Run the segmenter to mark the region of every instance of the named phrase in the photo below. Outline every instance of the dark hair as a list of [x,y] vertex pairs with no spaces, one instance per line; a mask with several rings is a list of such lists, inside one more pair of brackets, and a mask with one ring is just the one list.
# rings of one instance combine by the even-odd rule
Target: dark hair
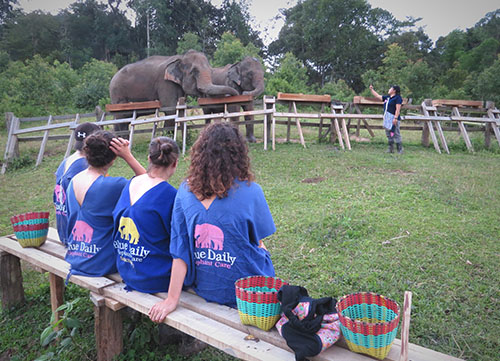
[[81,151],[83,149],[84,143],[85,138],[96,131],[101,130],[99,129],[101,128],[93,123],[88,122],[80,124],[75,128],[74,134],[75,138],[75,140],[74,149],[77,150]]
[[400,87],[397,85],[393,85],[392,87],[395,91],[397,95],[400,95]]
[[179,154],[179,148],[175,141],[168,137],[158,137],[154,139],[150,142],[149,149],[149,156],[151,164],[156,166],[167,167],[175,163],[178,158]]
[[99,131],[93,133],[85,138],[83,150],[85,153],[86,158],[89,165],[98,168],[105,166],[112,162],[116,158],[116,154],[110,149],[110,143],[113,138],[115,138],[114,134],[108,131],[99,130]]
[[203,130],[193,146],[191,150],[191,161],[187,177],[190,189],[199,199],[203,200],[211,197],[215,195],[220,198],[226,197],[235,180],[248,181],[254,180],[254,176],[250,169],[250,159],[248,155],[248,148],[246,142],[237,128],[228,123],[214,123],[209,125]]

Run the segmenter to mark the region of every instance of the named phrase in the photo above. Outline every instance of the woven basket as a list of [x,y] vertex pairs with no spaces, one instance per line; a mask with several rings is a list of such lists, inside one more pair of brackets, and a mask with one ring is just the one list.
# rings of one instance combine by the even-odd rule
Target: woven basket
[[341,324],[341,330],[350,350],[354,352],[367,354],[378,359],[383,359],[387,356],[397,332],[400,314],[400,308],[396,302],[381,295],[369,292],[360,292],[342,297],[338,302],[336,306]]
[[49,224],[49,212],[30,212],[17,215],[11,217],[11,221],[17,240],[22,247],[39,247],[45,242],[47,237]]
[[275,277],[259,276],[251,276],[239,279],[235,283],[237,307],[242,324],[256,326],[261,329],[267,331],[273,327],[280,318],[281,311],[281,307],[277,298],[277,294],[282,285],[288,284],[280,279]]

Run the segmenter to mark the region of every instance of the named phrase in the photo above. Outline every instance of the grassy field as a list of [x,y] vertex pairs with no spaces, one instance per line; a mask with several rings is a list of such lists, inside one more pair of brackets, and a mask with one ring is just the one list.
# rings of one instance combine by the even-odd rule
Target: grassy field
[[[413,303],[410,342],[469,360],[497,360],[500,347],[500,266],[500,152],[495,142],[491,150],[484,150],[480,134],[471,137],[477,153],[469,154],[457,134],[446,133],[452,155],[439,155],[432,149],[419,146],[419,133],[403,134],[406,153],[402,156],[387,154],[385,140],[379,131],[371,142],[353,143],[353,151],[345,152],[330,144],[315,142],[316,133],[306,128],[307,150],[296,143],[278,144],[276,151],[264,151],[261,144],[251,144],[252,165],[258,182],[262,185],[278,230],[266,241],[279,277],[307,288],[312,297],[337,296],[359,291],[374,291],[395,299],[401,306],[405,289],[413,292]],[[54,214],[52,206],[53,174],[64,152],[66,142],[52,142],[42,166],[35,170],[30,162],[36,157],[36,145],[22,145],[21,154],[26,155],[16,169],[0,177],[2,200],[0,204],[0,234],[12,233],[9,216],[30,210],[51,210],[51,219],[54,226]],[[31,360],[55,348],[43,349],[38,337],[50,320],[48,278],[31,270],[25,265],[24,273],[27,304],[1,314],[0,329],[9,331],[0,334],[0,359]],[[143,319],[131,333],[132,323],[125,327],[125,350],[121,359],[162,360],[182,360],[173,347],[160,347],[153,336],[153,324]],[[74,312],[84,326],[76,338],[76,346],[56,356],[56,360],[94,359],[93,312],[87,293],[74,286],[69,286],[65,299],[82,298]],[[136,138],[134,153],[142,163],[146,161],[147,139],[146,135]],[[177,187],[185,175],[189,159],[183,158],[171,183]],[[192,360],[229,359],[211,348]],[[132,176],[122,160],[111,169],[111,175]],[[5,134],[0,144],[4,150]]]

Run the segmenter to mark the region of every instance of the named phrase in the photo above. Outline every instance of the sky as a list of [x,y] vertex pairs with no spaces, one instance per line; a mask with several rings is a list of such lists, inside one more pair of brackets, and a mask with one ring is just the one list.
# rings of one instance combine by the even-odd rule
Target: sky
[[[416,25],[423,27],[428,36],[435,42],[440,36],[445,36],[455,29],[465,30],[473,26],[489,12],[500,8],[500,2],[496,0],[476,0],[472,1],[462,0],[368,0],[372,7],[379,7],[389,11],[399,20],[404,20],[409,16],[423,19]],[[279,31],[283,24],[283,19],[274,19],[279,13],[279,8],[287,8],[296,4],[298,0],[250,0],[250,14],[254,19],[253,27],[262,33],[263,40],[266,45],[277,38]],[[21,7],[27,12],[38,9],[55,14],[61,9],[65,8],[76,0],[17,0]],[[223,0],[210,0],[215,6],[219,6]]]

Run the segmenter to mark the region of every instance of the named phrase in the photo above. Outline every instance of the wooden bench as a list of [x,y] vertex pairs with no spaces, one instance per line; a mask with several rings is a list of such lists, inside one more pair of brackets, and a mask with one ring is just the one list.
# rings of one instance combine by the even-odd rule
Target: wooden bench
[[[237,310],[228,307],[206,302],[195,294],[183,291],[178,309],[168,316],[165,323],[217,348],[235,357],[246,360],[295,360],[294,355],[276,329],[266,332],[254,327],[241,324]],[[167,293],[149,294],[126,290],[119,274],[113,274],[105,277],[93,277],[71,276],[70,281],[90,291],[90,296],[94,304],[96,341],[98,360],[110,360],[122,351],[122,321],[120,309],[127,306],[144,314],[157,302],[165,298]],[[20,260],[24,260],[39,269],[49,273],[52,310],[63,303],[64,282],[70,265],[63,259],[67,249],[59,242],[56,230],[50,227],[48,239],[40,248],[21,248],[13,235],[0,237],[0,278],[3,307],[8,308],[17,303],[24,301]],[[341,339],[334,346],[312,359],[316,361],[338,361],[342,360],[363,361],[374,360],[367,356],[350,352],[346,347],[345,341]],[[458,361],[459,359],[409,343],[409,359],[413,361],[433,360],[438,361]],[[401,346],[400,340],[396,339],[385,361],[399,361]],[[244,339],[250,334],[259,339],[259,342]]]

